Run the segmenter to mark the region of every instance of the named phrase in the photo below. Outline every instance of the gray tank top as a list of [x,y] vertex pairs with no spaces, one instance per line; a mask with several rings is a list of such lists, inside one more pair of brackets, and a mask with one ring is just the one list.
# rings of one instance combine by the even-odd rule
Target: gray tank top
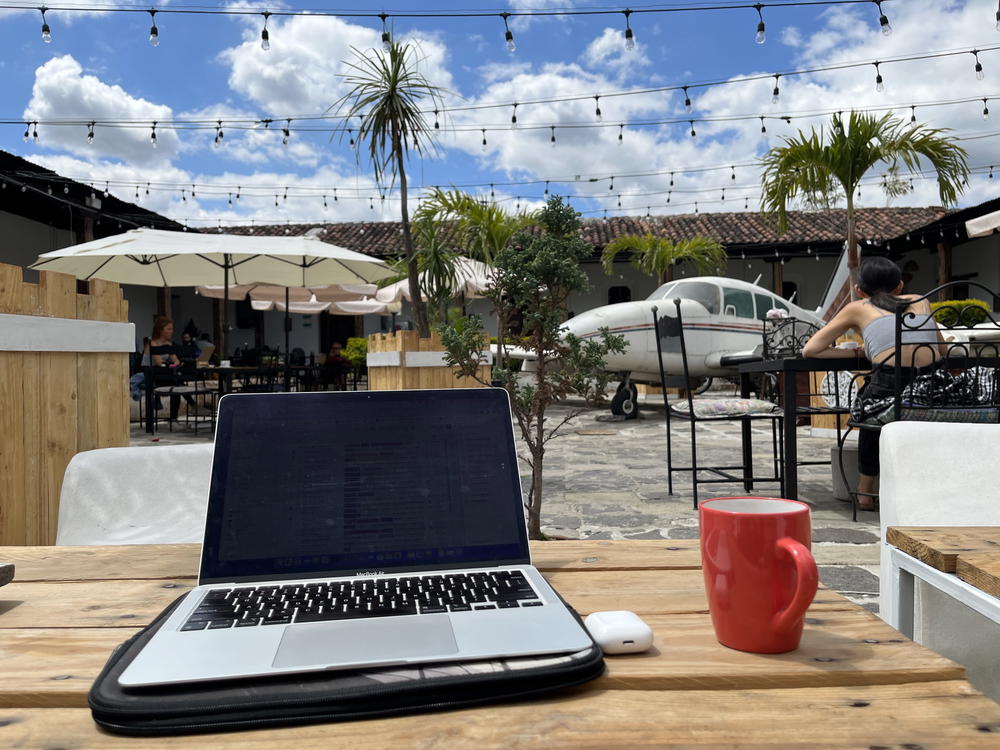
[[[887,314],[874,320],[863,328],[862,334],[866,356],[870,361],[874,361],[875,356],[895,346],[895,315]],[[904,317],[902,343],[908,345],[937,343],[937,327],[931,315],[917,314],[915,318],[908,318]]]

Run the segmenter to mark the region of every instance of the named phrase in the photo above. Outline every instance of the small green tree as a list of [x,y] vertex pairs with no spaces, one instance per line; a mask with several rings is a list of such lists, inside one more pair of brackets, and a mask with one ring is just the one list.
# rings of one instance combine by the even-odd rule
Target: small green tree
[[[531,539],[542,539],[541,518],[544,455],[547,442],[560,434],[560,429],[581,412],[576,409],[553,426],[546,425],[546,411],[550,405],[572,393],[578,393],[604,375],[604,358],[610,353],[622,353],[626,347],[624,336],[612,335],[604,328],[597,339],[583,340],[561,331],[568,295],[590,287],[580,264],[590,255],[590,246],[581,239],[579,215],[559,197],[552,197],[537,217],[541,233],[522,233],[494,256],[494,282],[486,294],[494,303],[503,325],[509,329],[516,316],[521,319],[520,344],[533,355],[530,371],[520,374],[504,364],[493,368],[493,379],[508,391],[514,416],[530,454],[527,458],[532,474],[528,497],[528,530]],[[485,337],[482,320],[470,315],[456,325],[439,328],[448,364],[459,369],[457,374],[475,378]]]
[[659,285],[671,280],[675,264],[685,260],[691,263],[700,276],[716,273],[723,267],[728,257],[723,246],[710,238],[699,236],[676,242],[648,233],[644,236],[627,235],[616,238],[605,246],[602,253],[602,266],[607,274],[611,274],[616,256],[624,251],[629,253],[629,262],[639,270],[656,278]]

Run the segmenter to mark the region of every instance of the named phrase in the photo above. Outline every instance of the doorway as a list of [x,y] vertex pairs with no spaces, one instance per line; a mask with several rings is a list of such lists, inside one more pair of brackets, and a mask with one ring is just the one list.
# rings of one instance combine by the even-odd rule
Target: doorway
[[333,341],[338,341],[346,348],[348,338],[361,336],[363,332],[361,316],[352,316],[323,314],[319,316],[320,322],[320,346],[323,353],[328,352]]

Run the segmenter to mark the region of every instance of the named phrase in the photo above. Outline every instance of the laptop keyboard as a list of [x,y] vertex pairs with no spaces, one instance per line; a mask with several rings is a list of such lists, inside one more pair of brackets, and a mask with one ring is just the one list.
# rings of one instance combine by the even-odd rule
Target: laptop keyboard
[[180,630],[189,631],[313,622],[372,617],[425,614],[539,606],[544,605],[522,572],[516,570],[326,582],[316,582],[270,586],[211,589]]

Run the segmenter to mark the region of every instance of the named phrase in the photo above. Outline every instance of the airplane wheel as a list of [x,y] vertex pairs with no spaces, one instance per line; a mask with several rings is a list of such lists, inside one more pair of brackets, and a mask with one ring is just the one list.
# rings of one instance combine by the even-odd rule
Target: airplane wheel
[[639,411],[637,397],[638,393],[635,385],[630,383],[626,386],[620,386],[611,402],[611,411],[613,415],[623,416],[627,419],[637,419]]

